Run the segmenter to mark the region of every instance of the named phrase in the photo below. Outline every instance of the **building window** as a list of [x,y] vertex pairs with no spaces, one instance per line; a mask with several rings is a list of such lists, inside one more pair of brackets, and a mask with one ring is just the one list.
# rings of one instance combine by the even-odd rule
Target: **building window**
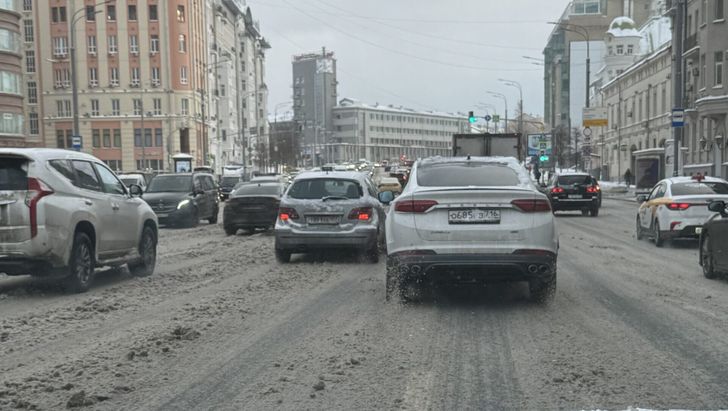
[[135,128],[134,131],[134,146],[137,147],[141,147],[142,145],[142,134],[141,129],[137,128]]
[[32,0],[24,0],[23,5],[23,10],[26,11],[32,11]]
[[162,99],[160,98],[154,98],[153,101],[153,114],[156,115],[162,115]]
[[128,20],[132,21],[136,21],[137,19],[137,9],[136,5],[128,5]]
[[100,114],[99,100],[97,99],[91,99],[91,116],[99,116]]
[[27,83],[27,87],[28,103],[31,104],[38,104],[37,85],[35,81],[30,81],[28,82]]
[[88,72],[89,78],[89,86],[92,88],[98,87],[98,73],[97,68],[93,67],[91,67]]
[[67,21],[66,16],[66,7],[52,7],[51,10],[51,19],[52,23],[60,23],[65,22]]
[[68,41],[67,37],[55,37],[52,39],[53,47],[53,52],[55,57],[59,57],[64,58],[68,55]]
[[100,130],[98,129],[92,129],[92,144],[94,148],[100,148],[101,146]]
[[138,67],[135,67],[131,68],[131,86],[134,87],[139,87],[140,83],[140,68]]
[[177,8],[177,21],[180,22],[185,22],[185,7],[182,5],[178,5]]
[[107,20],[112,21],[116,21],[116,9],[115,5],[108,5],[107,8]]
[[666,113],[667,111],[667,88],[665,83],[663,83],[661,89],[661,103],[662,113]]
[[118,99],[113,99],[111,100],[112,112],[112,116],[119,116],[120,114],[120,100]]
[[118,148],[122,147],[121,136],[121,130],[117,128],[118,129],[113,129],[113,147]]
[[96,11],[94,6],[90,5],[87,5],[85,9],[86,17],[86,21],[91,22],[96,20]]
[[88,36],[87,39],[87,48],[88,54],[95,55],[96,55],[97,51],[97,41],[96,36]]
[[34,40],[34,29],[33,20],[25,20],[23,21],[24,25],[24,37],[26,42],[33,42]]
[[700,11],[702,15],[701,18],[702,18],[701,21],[702,24],[705,24],[707,19],[707,0],[702,0],[701,5],[701,9]]
[[160,77],[160,68],[158,67],[152,67],[151,70],[151,82],[153,87],[157,87],[159,86],[161,82]]
[[185,85],[188,84],[188,74],[187,67],[185,66],[181,66],[180,69],[180,83]]
[[184,34],[180,34],[178,38],[178,51],[182,53],[185,53],[187,49],[186,48],[186,37]]
[[116,54],[118,51],[118,47],[117,36],[115,35],[111,35],[109,36],[108,37],[108,53],[111,54]]
[[181,101],[181,115],[185,116],[188,115],[189,115],[189,100],[186,98],[182,98]]
[[724,54],[722,51],[714,53],[714,87],[719,87],[723,85],[723,78],[724,74],[723,70]]
[[624,53],[624,47],[623,45],[620,45],[616,46],[616,51],[617,55],[623,55]]
[[25,51],[26,63],[26,71],[29,73],[35,73],[36,69],[35,65],[35,51],[33,50],[27,50]]
[[634,51],[634,46],[632,45],[628,45],[627,48],[627,53],[628,55],[632,55]]
[[150,128],[145,128],[144,131],[144,141],[145,147],[152,147],[152,129]]
[[117,67],[112,67],[110,70],[110,86],[115,87],[119,86],[119,71]]
[[57,107],[57,116],[60,117],[71,117],[71,101],[69,100],[58,100],[56,101]]
[[54,72],[55,88],[65,88],[70,87],[71,80],[70,79],[70,69],[55,69]]
[[150,53],[155,54],[159,52],[159,36],[157,35],[151,35],[150,42]]
[[118,172],[123,169],[122,164],[122,160],[103,160],[104,163],[111,169],[117,172]]
[[573,3],[572,14],[599,14],[601,11],[601,0],[576,0]]
[[154,21],[158,20],[158,10],[157,5],[149,5],[149,20]]
[[35,112],[31,112],[28,114],[29,118],[29,134],[34,135],[38,135],[39,133],[39,118],[38,113]]
[[163,138],[162,129],[160,128],[155,128],[154,131],[155,146],[158,147],[162,147],[163,145]]
[[700,88],[705,88],[706,86],[706,57],[703,53],[700,57],[701,70],[699,74],[700,78]]
[[143,115],[142,114],[143,107],[142,106],[142,100],[138,98],[134,98],[136,99],[133,99],[133,105],[134,115],[139,116]]
[[221,84],[220,87],[220,95],[221,97],[225,97],[226,95],[226,88],[224,84]]
[[724,18],[724,0],[715,0],[714,5],[715,3],[714,10],[714,20],[723,20]]
[[111,133],[110,129],[103,129],[103,147],[108,148],[112,147],[111,146]]
[[137,54],[139,53],[139,49],[138,38],[136,35],[130,35],[129,39],[129,43],[130,51],[133,54]]

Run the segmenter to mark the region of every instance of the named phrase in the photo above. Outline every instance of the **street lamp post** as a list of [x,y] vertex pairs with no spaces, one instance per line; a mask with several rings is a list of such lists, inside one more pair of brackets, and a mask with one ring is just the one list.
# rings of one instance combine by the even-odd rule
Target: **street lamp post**
[[504,94],[490,91],[488,91],[489,94],[495,97],[499,98],[503,100],[505,105],[505,133],[508,133],[508,105],[506,96]]
[[[519,118],[519,131],[522,147],[527,147],[527,144],[524,144],[523,121],[523,96],[522,87],[520,83],[516,81],[503,79],[499,79],[499,81],[503,82],[505,85],[517,88],[519,91],[519,109],[520,113]],[[522,153],[524,160],[527,153]]]

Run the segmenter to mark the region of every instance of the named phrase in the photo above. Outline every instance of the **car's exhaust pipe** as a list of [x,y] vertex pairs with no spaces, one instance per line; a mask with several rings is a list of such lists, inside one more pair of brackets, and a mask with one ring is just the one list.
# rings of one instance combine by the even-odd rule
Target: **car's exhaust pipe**
[[416,274],[420,273],[421,269],[421,266],[417,265],[413,265],[410,269],[410,271],[412,274]]
[[538,272],[538,266],[534,264],[530,264],[532,265],[529,265],[527,269],[528,269],[529,273],[534,274]]
[[540,265],[538,269],[541,274],[545,274],[549,273],[550,269],[551,268],[547,265]]
[[401,265],[399,268],[400,273],[403,274],[403,275],[408,273],[409,271],[409,267],[406,265]]

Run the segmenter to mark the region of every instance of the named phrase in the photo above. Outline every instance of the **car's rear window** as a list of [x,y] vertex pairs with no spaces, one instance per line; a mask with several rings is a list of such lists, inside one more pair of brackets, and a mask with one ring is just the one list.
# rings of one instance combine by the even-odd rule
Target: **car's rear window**
[[492,186],[518,186],[520,182],[517,172],[513,169],[505,165],[469,162],[467,163],[450,163],[434,164],[420,167],[417,171],[417,179],[418,185],[428,187],[456,187],[479,186],[483,187]]
[[220,183],[221,186],[226,187],[230,187],[235,186],[239,181],[240,183],[240,177],[234,176],[232,177],[223,177]]
[[281,191],[280,185],[274,184],[249,184],[241,186],[232,193],[233,196],[254,195],[279,195]]
[[710,195],[715,194],[728,195],[728,184],[720,182],[689,182],[687,183],[676,183],[671,186],[671,192],[673,196],[688,195]]
[[588,185],[593,183],[593,178],[589,175],[563,175],[558,177],[558,185],[573,185],[577,184],[584,185]]
[[0,162],[0,190],[7,191],[12,191],[27,190],[28,186],[27,177],[27,160],[15,158],[3,158]]
[[327,197],[339,197],[343,198],[356,199],[362,197],[362,190],[359,184],[355,181],[342,179],[328,178],[322,178],[320,179],[308,179],[296,181],[289,190],[288,196],[295,199],[321,199]]

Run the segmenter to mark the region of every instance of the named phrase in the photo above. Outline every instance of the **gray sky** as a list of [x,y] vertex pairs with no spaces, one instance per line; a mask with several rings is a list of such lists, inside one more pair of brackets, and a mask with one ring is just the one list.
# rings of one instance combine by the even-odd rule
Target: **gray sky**
[[[509,113],[513,113],[518,100],[518,89],[499,83],[499,77],[517,81],[523,85],[525,111],[538,114],[543,112],[543,68],[523,58],[524,55],[541,58],[541,52],[553,27],[545,22],[558,19],[569,1],[565,0],[333,0],[248,0],[254,18],[260,21],[262,34],[273,44],[267,54],[266,81],[269,87],[269,109],[273,112],[275,105],[291,100],[291,57],[295,54],[320,50],[322,46],[335,52],[338,64],[339,98],[349,97],[372,103],[403,105],[417,109],[485,113],[474,106],[479,102],[495,104],[502,115],[503,101],[486,94],[487,89],[502,93],[508,97]],[[290,109],[279,107],[279,113]]]

